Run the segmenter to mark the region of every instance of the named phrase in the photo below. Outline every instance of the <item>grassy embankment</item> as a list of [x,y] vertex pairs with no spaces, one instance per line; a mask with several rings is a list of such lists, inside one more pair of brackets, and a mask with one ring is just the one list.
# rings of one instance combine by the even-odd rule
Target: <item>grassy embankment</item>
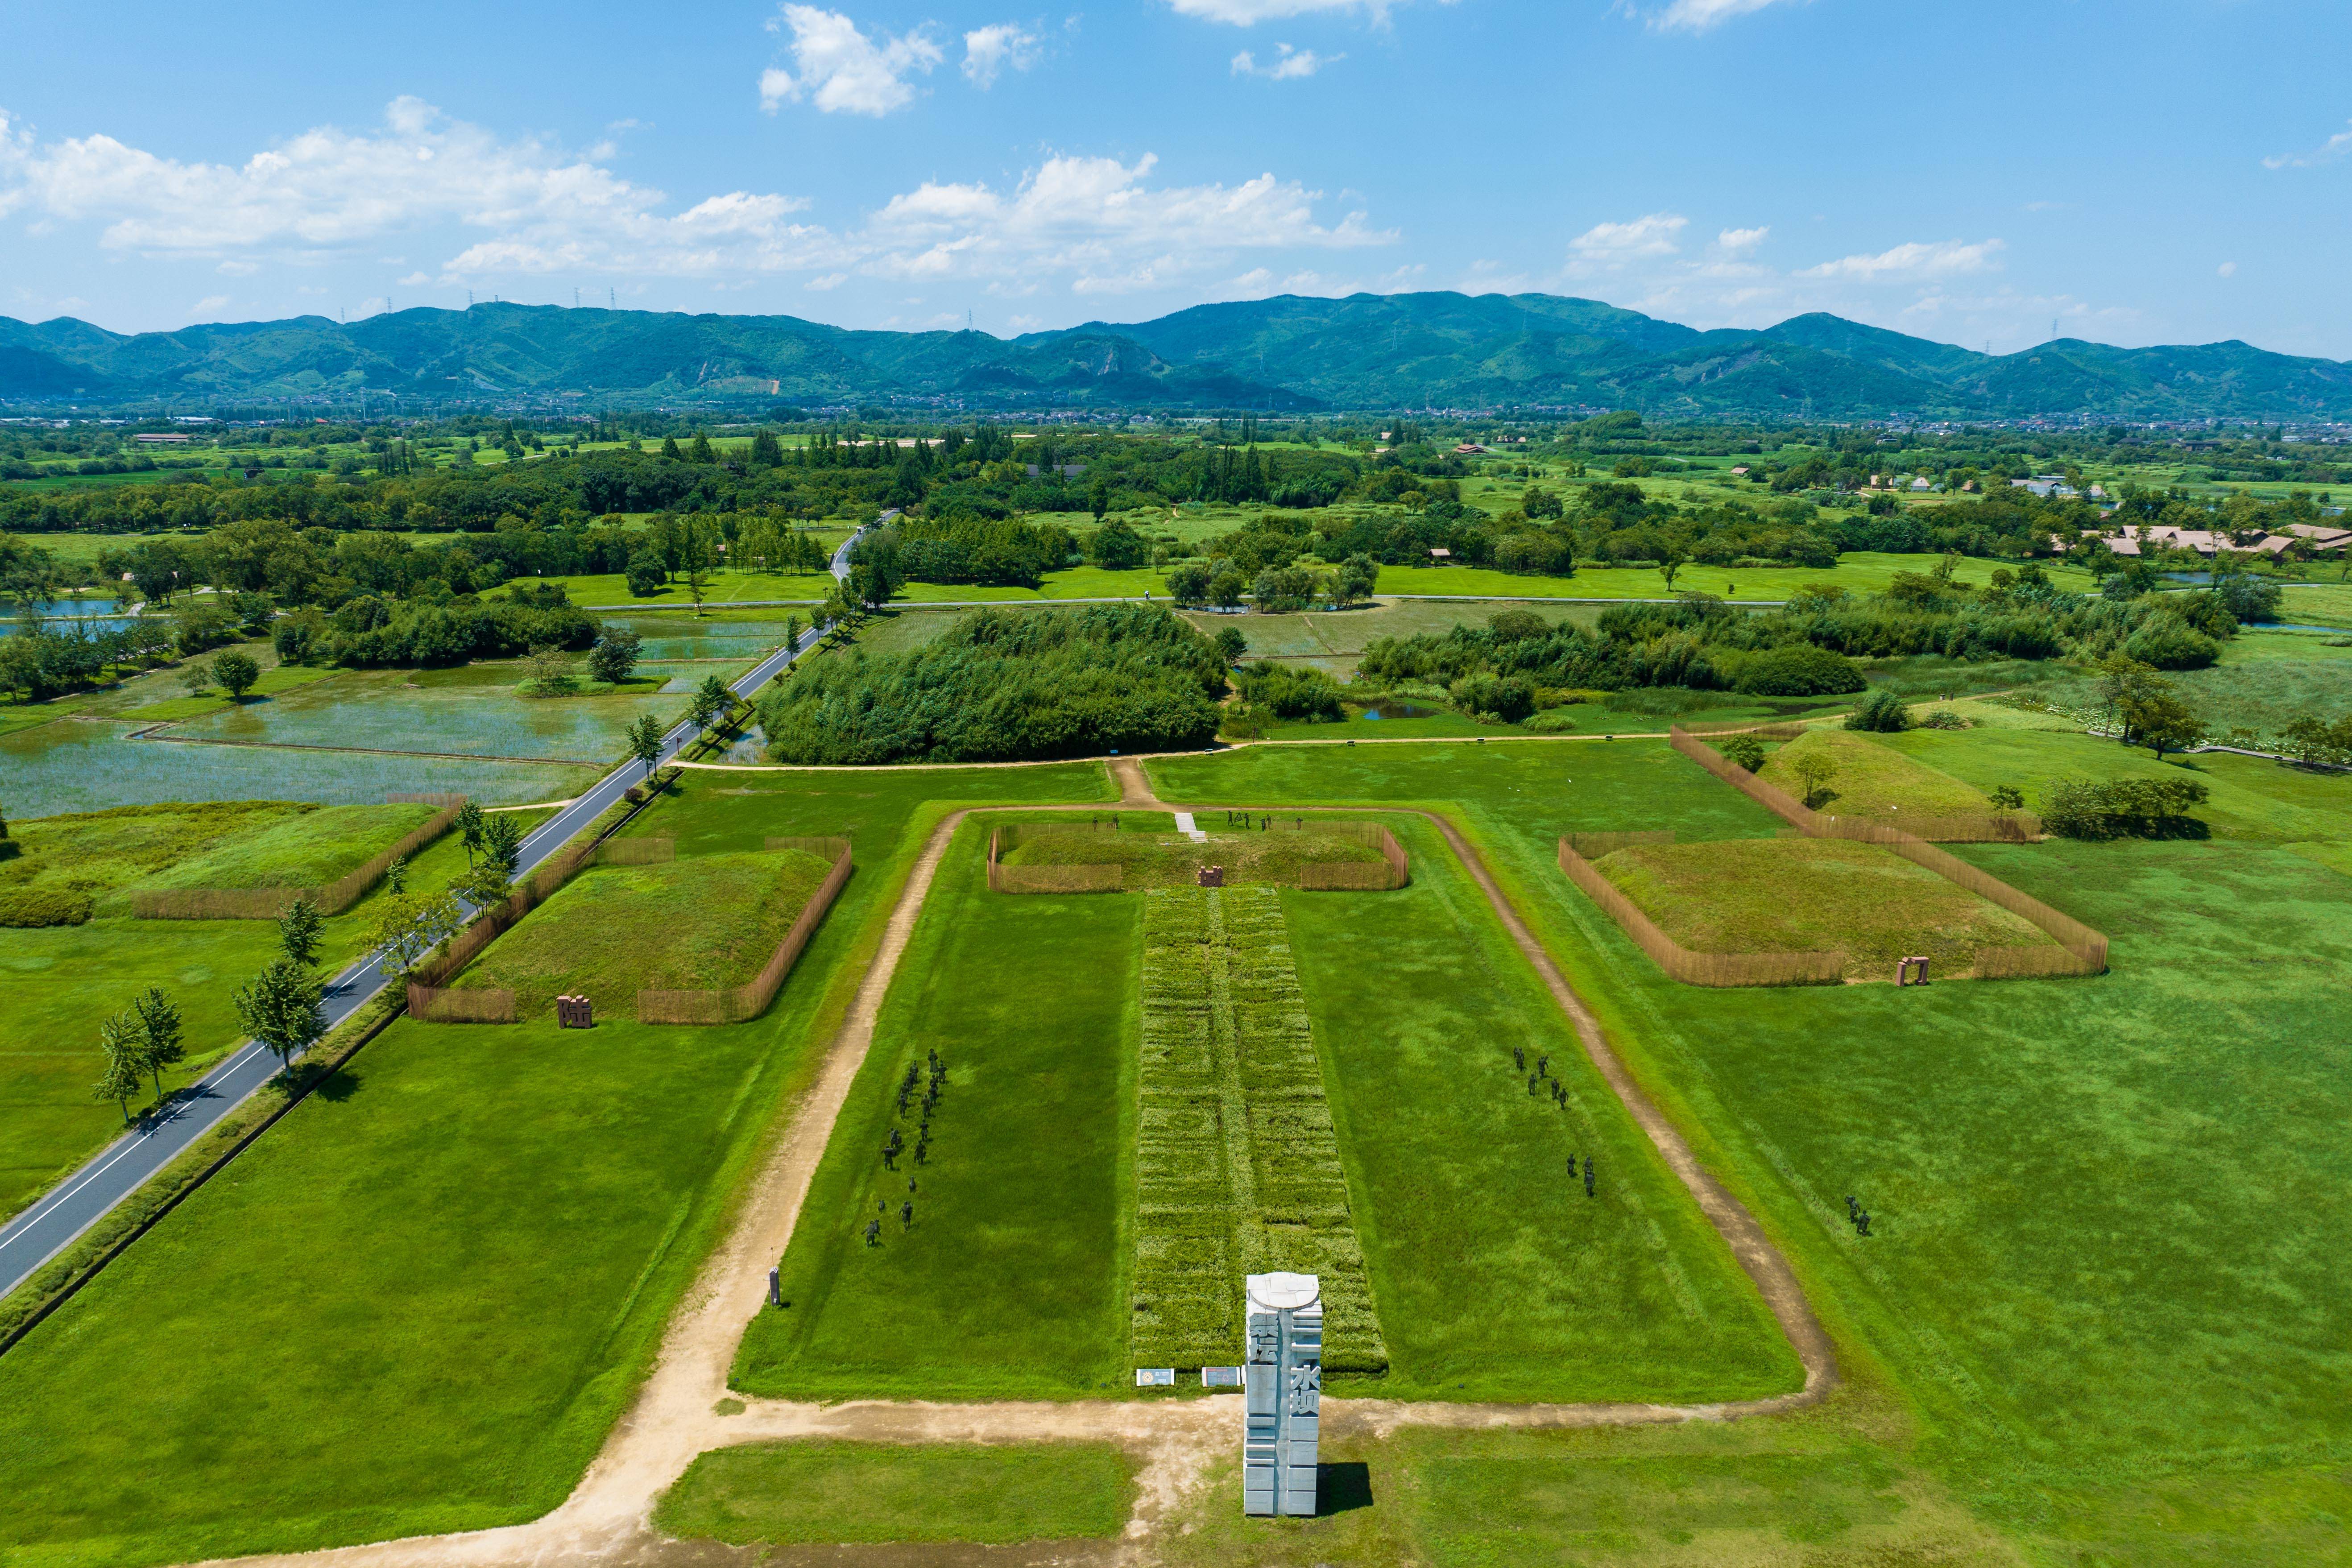
[[[1721,815],[1655,785],[1661,773],[1699,770],[1658,746],[1267,750],[1148,764],[1169,799],[1449,800],[1651,1091],[1791,1256],[1839,1345],[1847,1386],[1813,1415],[1720,1428],[1492,1436],[1426,1434],[1333,1447],[1332,1459],[1363,1458],[1376,1506],[1313,1530],[1318,1560],[1646,1563],[1684,1559],[1792,1563],[1829,1550],[1935,1560],[2292,1564],[2339,1552],[2340,1470],[2352,1452],[2352,1421],[2326,1393],[2352,1373],[2352,1320],[2330,1273],[2352,1235],[2334,1193],[2352,1175],[2338,1129],[2352,1107],[2336,1011],[2352,967],[2352,881],[2280,848],[2323,826],[2329,847],[2352,839],[2352,780],[2195,758],[2215,784],[2212,842],[1958,847],[1956,852],[2113,936],[2112,973],[2090,979],[1717,992],[1669,983],[1551,868],[1552,839],[1567,828],[1675,826],[1689,839],[1720,829]],[[2148,767],[2145,754],[2081,736],[1979,730],[1887,738],[1962,780],[2016,778],[2021,743],[2054,770],[2100,776]],[[1200,1531],[1171,1556],[1290,1562],[1304,1543],[1234,1541],[1229,1488],[1202,1500]],[[1850,1192],[1875,1215],[1867,1240],[1844,1222]]]
[[[643,832],[677,837],[681,856],[757,850],[766,835],[852,835],[862,864],[768,1015],[748,1025],[683,1031],[610,1022],[583,1034],[544,1021],[501,1026],[398,1024],[0,1363],[0,1492],[12,1500],[1,1525],[13,1563],[146,1564],[482,1527],[540,1516],[567,1494],[644,1373],[667,1313],[723,1225],[735,1185],[846,1007],[913,855],[951,794],[983,788],[994,798],[1105,798],[1102,770],[1081,766],[965,774],[814,775],[748,787],[691,781],[640,820]],[[205,1349],[156,1376],[153,1347],[201,1340]]]
[[455,984],[460,989],[511,989],[521,1018],[543,1016],[559,994],[585,994],[603,1017],[629,1018],[640,989],[709,990],[744,984],[765,964],[830,869],[829,862],[807,851],[712,853],[664,864],[594,868],[576,878],[468,964]]
[[1840,840],[1773,838],[1707,843],[1634,846],[1601,857],[1595,867],[1681,946],[1699,953],[1844,952],[1846,979],[1885,980],[1901,957],[1927,956],[1936,975],[1969,968],[1979,948],[2047,945],[2052,940],[2028,921],[1877,846]]

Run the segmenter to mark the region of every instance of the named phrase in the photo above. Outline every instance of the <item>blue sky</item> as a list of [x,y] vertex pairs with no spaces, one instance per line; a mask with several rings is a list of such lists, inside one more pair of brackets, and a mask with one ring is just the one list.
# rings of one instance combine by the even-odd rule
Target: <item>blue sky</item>
[[13,0],[0,66],[0,312],[35,320],[69,313],[117,331],[503,299],[795,315],[860,327],[973,324],[1001,334],[1273,293],[1437,289],[1575,293],[1701,326],[1761,326],[1810,309],[2005,353],[2061,334],[2132,344],[2242,339],[2281,351],[2352,359],[2352,8],[2338,0],[1150,0],[1043,12],[1003,0],[839,0],[791,4],[189,7]]

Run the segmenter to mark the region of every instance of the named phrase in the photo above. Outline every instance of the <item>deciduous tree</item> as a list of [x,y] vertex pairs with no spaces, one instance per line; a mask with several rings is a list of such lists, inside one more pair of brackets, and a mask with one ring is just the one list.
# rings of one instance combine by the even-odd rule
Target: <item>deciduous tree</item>
[[302,966],[282,956],[264,967],[252,983],[236,992],[235,999],[241,1022],[248,1034],[277,1056],[283,1066],[318,1042],[325,1031],[321,985],[317,977]]

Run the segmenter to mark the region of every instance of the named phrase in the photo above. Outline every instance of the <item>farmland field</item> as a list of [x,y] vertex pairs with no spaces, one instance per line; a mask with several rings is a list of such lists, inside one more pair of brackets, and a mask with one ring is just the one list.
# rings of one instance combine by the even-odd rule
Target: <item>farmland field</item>
[[[644,831],[678,837],[682,854],[759,847],[766,835],[853,834],[864,861],[767,1016],[751,1025],[698,1029],[684,1051],[677,1030],[609,1022],[583,1035],[544,1022],[504,1026],[399,1024],[0,1363],[0,1493],[8,1496],[14,1562],[151,1563],[481,1526],[543,1514],[568,1492],[641,1376],[665,1318],[718,1230],[730,1189],[851,993],[909,858],[963,774],[827,776],[754,788],[688,784],[639,820]],[[1102,769],[1083,765],[980,774],[992,795],[1085,799],[1105,793]],[[207,1347],[159,1378],[141,1347],[198,1339]],[[321,1235],[365,1237],[365,1246],[320,1245]],[[85,1420],[94,1400],[118,1418]]]
[[609,769],[609,760],[592,765],[505,763],[478,758],[411,757],[361,751],[331,752],[133,739],[129,724],[69,720],[0,737],[0,773],[10,814],[53,815],[130,805],[264,797],[342,804],[379,804],[387,793],[460,793],[489,805],[517,805],[571,798]]

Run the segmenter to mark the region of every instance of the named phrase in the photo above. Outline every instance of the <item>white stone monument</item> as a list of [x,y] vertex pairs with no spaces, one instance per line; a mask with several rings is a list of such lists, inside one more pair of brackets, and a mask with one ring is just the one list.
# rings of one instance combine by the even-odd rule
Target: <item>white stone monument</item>
[[1274,1272],[1246,1277],[1246,1335],[1244,1463],[1244,1513],[1251,1515],[1313,1516],[1317,1509],[1317,1471],[1323,1317],[1317,1276]]

